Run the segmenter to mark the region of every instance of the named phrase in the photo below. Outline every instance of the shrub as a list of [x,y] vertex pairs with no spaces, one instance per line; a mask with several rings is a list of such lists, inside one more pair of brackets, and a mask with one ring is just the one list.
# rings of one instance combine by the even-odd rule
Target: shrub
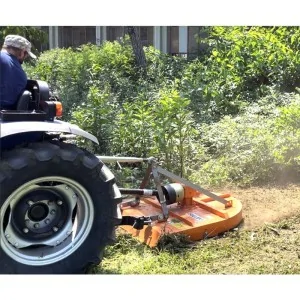
[[288,30],[284,27],[267,28],[266,27],[211,27],[208,36],[200,40],[209,46],[204,58],[197,59],[188,65],[184,72],[182,82],[182,90],[192,101],[192,106],[199,116],[199,119],[209,122],[217,120],[228,114],[235,115],[247,104],[267,95],[271,86],[281,92],[293,92],[300,83],[300,54],[296,45],[299,40],[299,29]]

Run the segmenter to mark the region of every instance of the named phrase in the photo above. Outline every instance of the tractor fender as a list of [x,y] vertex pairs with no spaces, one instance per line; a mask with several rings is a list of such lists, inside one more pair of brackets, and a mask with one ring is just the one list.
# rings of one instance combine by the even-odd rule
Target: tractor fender
[[51,121],[53,122],[48,121],[42,122],[29,121],[13,122],[0,122],[0,138],[4,138],[4,137],[20,133],[33,132],[49,132],[68,133],[84,137],[98,144],[99,144],[98,139],[93,135],[79,128],[77,125],[58,120]]

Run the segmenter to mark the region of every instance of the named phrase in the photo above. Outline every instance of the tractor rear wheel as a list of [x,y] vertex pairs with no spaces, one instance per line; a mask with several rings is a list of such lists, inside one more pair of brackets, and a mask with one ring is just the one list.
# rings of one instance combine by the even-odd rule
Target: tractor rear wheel
[[18,148],[1,152],[0,171],[0,274],[73,274],[84,273],[92,266],[100,263],[105,247],[114,239],[115,227],[122,220],[119,206],[121,195],[115,183],[114,177],[107,167],[92,154],[74,145],[55,141],[29,144],[26,148]]

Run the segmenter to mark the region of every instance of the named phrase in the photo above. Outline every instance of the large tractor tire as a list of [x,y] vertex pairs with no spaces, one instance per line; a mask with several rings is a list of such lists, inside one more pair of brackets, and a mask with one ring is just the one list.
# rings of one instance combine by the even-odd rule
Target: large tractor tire
[[118,205],[121,199],[121,195],[115,183],[114,177],[107,167],[92,154],[71,144],[54,141],[48,142],[33,143],[24,148],[18,148],[1,152],[0,171],[0,274],[74,274],[85,273],[91,266],[99,264],[102,258],[105,246],[114,240],[115,228],[122,219]]

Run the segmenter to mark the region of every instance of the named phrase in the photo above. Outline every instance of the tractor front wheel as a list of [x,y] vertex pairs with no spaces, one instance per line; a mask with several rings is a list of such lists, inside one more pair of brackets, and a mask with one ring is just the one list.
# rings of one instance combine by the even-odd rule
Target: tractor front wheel
[[90,266],[100,263],[105,246],[113,240],[116,226],[122,220],[118,205],[121,197],[113,175],[105,165],[94,155],[74,145],[51,141],[53,142],[34,143],[25,148],[18,148],[1,152],[0,171],[0,274],[70,274],[86,272]]

